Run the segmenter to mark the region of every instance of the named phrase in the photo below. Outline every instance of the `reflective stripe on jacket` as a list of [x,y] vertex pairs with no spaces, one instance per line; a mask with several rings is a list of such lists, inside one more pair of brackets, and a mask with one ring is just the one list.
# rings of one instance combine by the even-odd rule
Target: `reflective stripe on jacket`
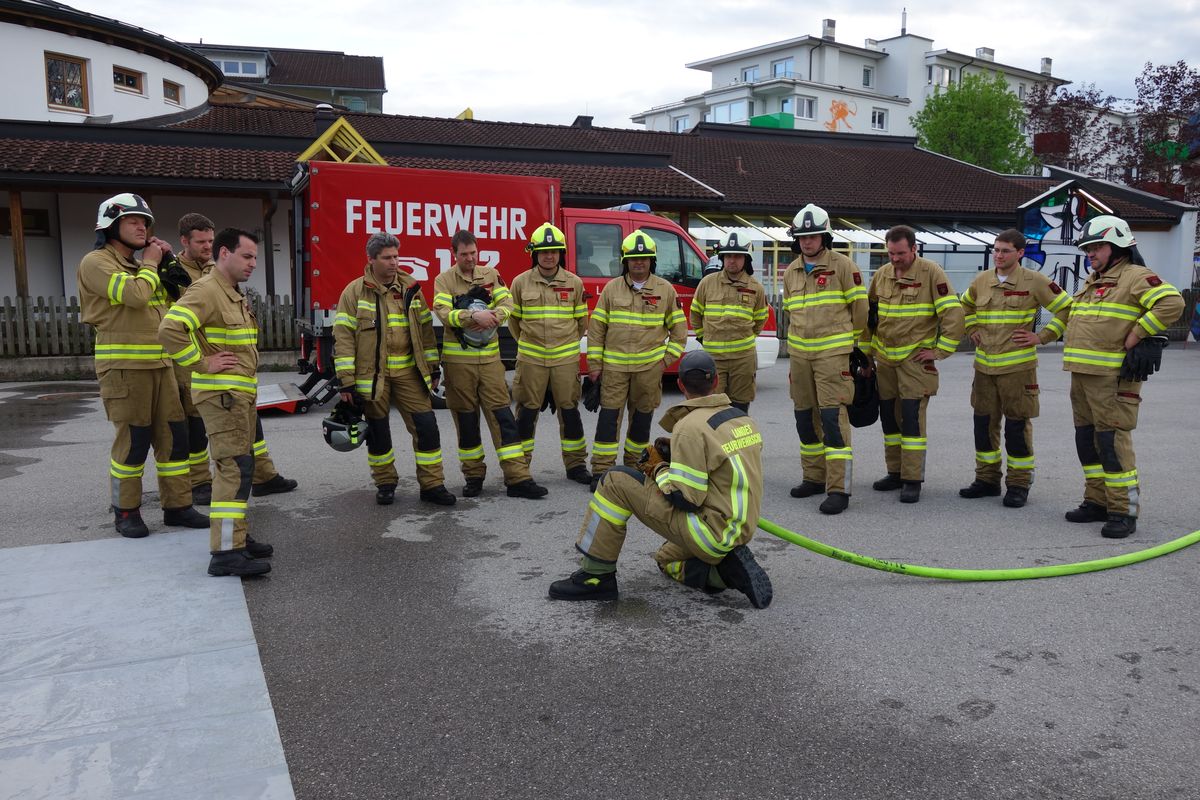
[[769,311],[763,286],[757,279],[744,273],[732,280],[723,269],[703,278],[697,288],[690,307],[689,317],[690,325],[706,351],[715,358],[754,350],[757,336],[765,325]]
[[[226,392],[240,392],[256,396],[258,359],[257,340],[258,325],[247,300],[237,287],[231,285],[214,269],[191,286],[164,317],[158,331],[159,341],[173,360],[180,365],[192,369],[191,382],[193,403]],[[223,351],[233,352],[238,363],[227,371],[205,374],[203,358]]]
[[791,354],[803,358],[812,358],[851,353],[866,324],[868,307],[867,294],[860,271],[848,257],[826,248],[815,258],[812,271],[806,270],[803,256],[793,261],[784,274],[784,307],[788,314],[788,349]]
[[920,349],[933,349],[941,359],[954,353],[964,333],[964,315],[961,303],[941,266],[918,256],[902,278],[896,278],[894,266],[888,262],[873,275],[869,291],[869,302],[878,302],[878,326],[874,332],[864,332],[861,347],[866,352],[893,364],[905,361]]
[[77,278],[82,321],[95,327],[95,368],[98,375],[110,369],[152,369],[171,365],[158,339],[159,324],[168,309],[169,299],[155,269],[121,255],[111,243],[86,254],[78,267]]
[[560,267],[552,279],[547,281],[535,267],[516,277],[511,287],[513,303],[508,323],[510,332],[517,341],[518,351],[517,360],[549,367],[577,360],[580,352],[580,340],[587,330],[588,321],[583,282],[578,276]]
[[[497,271],[491,267],[476,266],[469,280],[456,266],[436,276],[434,286],[435,292],[433,310],[444,326],[442,349],[442,360],[458,363],[479,364],[490,363],[499,359],[498,328],[506,323],[512,308],[512,295]],[[469,313],[466,309],[454,309],[455,299],[467,293],[475,285],[490,291],[491,298],[488,307],[497,314],[497,337],[483,348],[464,346],[458,339],[453,329],[462,329]]]
[[1004,282],[999,281],[994,268],[979,274],[961,297],[966,334],[979,333],[981,339],[975,350],[975,369],[983,374],[998,375],[1027,369],[1037,364],[1037,346],[1018,345],[1011,338],[1016,330],[1032,331],[1038,308],[1044,307],[1054,315],[1038,334],[1042,345],[1057,340],[1065,330],[1072,298],[1044,274],[1017,265]]
[[621,372],[641,372],[664,360],[673,361],[682,356],[687,336],[687,322],[672,284],[652,273],[639,291],[634,289],[627,275],[609,280],[598,299],[589,324],[587,361],[589,371],[606,369]]

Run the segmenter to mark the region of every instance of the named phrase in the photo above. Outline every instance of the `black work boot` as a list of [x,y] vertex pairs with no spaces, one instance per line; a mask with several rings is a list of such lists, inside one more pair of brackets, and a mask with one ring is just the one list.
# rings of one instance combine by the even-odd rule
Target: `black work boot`
[[483,478],[470,477],[466,479],[465,485],[462,494],[465,497],[475,497],[481,495],[483,488]]
[[826,498],[819,506],[819,511],[824,514],[831,515],[841,514],[848,507],[849,499],[849,495],[841,492],[830,492]]
[[581,465],[577,465],[566,471],[566,477],[575,482],[585,485],[590,485],[592,478],[591,474],[585,466]]
[[825,484],[807,480],[803,480],[802,482],[790,490],[790,496],[794,498],[805,498],[825,492]]
[[517,497],[529,499],[540,499],[544,497],[548,494],[548,490],[531,479],[530,479],[508,486],[506,492],[509,497]]
[[210,517],[197,511],[192,506],[177,509],[164,509],[163,520],[165,525],[171,527],[183,527],[200,529],[210,527]]
[[893,473],[889,472],[886,477],[876,481],[872,484],[872,488],[877,491],[891,491],[902,488],[903,483],[900,477],[899,473]]
[[208,571],[209,576],[235,576],[242,577],[262,575],[271,571],[271,564],[263,560],[253,558],[246,548],[218,552],[212,554]]
[[115,509],[115,530],[126,538],[143,538],[149,536],[149,530],[142,518],[139,509],[121,510]]
[[376,497],[376,501],[377,505],[391,505],[394,501],[394,497],[396,484],[384,484],[377,486]]
[[716,567],[721,579],[727,586],[745,594],[755,608],[766,608],[771,602],[773,595],[772,585],[766,573],[756,562],[750,549],[744,545],[738,545]]
[[618,598],[618,589],[615,572],[602,574],[588,573],[580,569],[567,578],[553,582],[550,586],[548,594],[549,598],[559,600],[614,600]]
[[211,504],[212,490],[211,482],[192,487],[192,501],[193,505],[207,506]]
[[993,484],[976,479],[968,486],[959,490],[959,496],[963,498],[973,499],[982,497],[999,496],[1001,493],[1001,487],[997,484]]
[[246,552],[253,558],[257,559],[271,557],[273,554],[273,546],[267,543],[258,542],[248,535],[246,536]]
[[277,474],[264,483],[256,484],[252,485],[252,495],[257,497],[280,493],[287,493],[297,488],[298,484],[296,480],[284,478],[281,474]]
[[1065,520],[1076,523],[1085,523],[1105,521],[1109,518],[1106,508],[1095,503],[1084,501],[1079,507],[1065,513]]
[[1134,533],[1136,529],[1136,517],[1120,514],[1115,514],[1111,513],[1107,515],[1107,520],[1101,531],[1101,535],[1105,538],[1112,538],[1114,539],[1125,538]]
[[1012,508],[1020,508],[1026,505],[1029,491],[1029,487],[1009,486],[1007,489],[1002,502],[1004,506]]
[[921,486],[921,482],[913,481],[904,481],[899,498],[901,503],[916,503],[920,501]]
[[456,504],[457,498],[446,489],[444,485],[440,485],[427,489],[420,489],[420,500],[426,502],[444,506],[452,506]]

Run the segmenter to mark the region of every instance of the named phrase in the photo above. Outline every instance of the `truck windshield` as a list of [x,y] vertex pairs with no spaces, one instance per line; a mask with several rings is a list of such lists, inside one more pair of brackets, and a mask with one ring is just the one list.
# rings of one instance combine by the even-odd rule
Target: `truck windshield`
[[672,283],[696,285],[702,276],[704,262],[695,252],[677,233],[653,228],[645,228],[655,242],[657,253],[656,274]]
[[620,258],[620,247],[622,232],[621,225],[580,222],[575,227],[576,272],[580,277],[611,278],[621,275]]

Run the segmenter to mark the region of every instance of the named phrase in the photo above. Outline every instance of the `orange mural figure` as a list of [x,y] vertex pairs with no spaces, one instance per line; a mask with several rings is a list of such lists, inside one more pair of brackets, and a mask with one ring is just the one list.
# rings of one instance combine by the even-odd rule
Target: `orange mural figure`
[[831,119],[823,125],[828,131],[837,132],[839,123],[844,124],[847,130],[853,130],[848,118],[852,116],[856,116],[857,108],[855,103],[834,99],[831,103],[829,111],[830,111]]

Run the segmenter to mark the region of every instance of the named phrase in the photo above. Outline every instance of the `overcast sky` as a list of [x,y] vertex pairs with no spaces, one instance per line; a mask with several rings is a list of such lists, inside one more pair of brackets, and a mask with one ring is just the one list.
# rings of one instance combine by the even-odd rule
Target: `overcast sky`
[[[383,109],[389,113],[453,117],[469,106],[477,119],[568,124],[579,114],[593,115],[597,125],[634,128],[629,115],[711,88],[710,73],[686,69],[683,64],[805,34],[819,37],[823,18],[836,19],[836,40],[861,47],[865,38],[883,39],[900,34],[902,3],[825,1],[819,11],[795,1],[751,0],[514,0],[505,2],[340,0],[331,3],[306,0],[256,4],[237,0],[214,0],[201,4],[176,0],[126,0],[116,5],[98,0],[65,0],[77,9],[118,18],[181,41],[333,50],[384,57],[387,87]],[[1200,0],[1145,0],[1133,4],[1064,0],[946,3],[908,2],[908,32],[933,39],[933,48],[973,54],[977,47],[993,47],[997,61],[1037,72],[1042,56],[1053,58],[1053,74],[1079,84],[1093,82],[1105,93],[1125,98],[1134,95],[1133,80],[1148,59],[1158,64],[1183,60],[1200,67]]]

